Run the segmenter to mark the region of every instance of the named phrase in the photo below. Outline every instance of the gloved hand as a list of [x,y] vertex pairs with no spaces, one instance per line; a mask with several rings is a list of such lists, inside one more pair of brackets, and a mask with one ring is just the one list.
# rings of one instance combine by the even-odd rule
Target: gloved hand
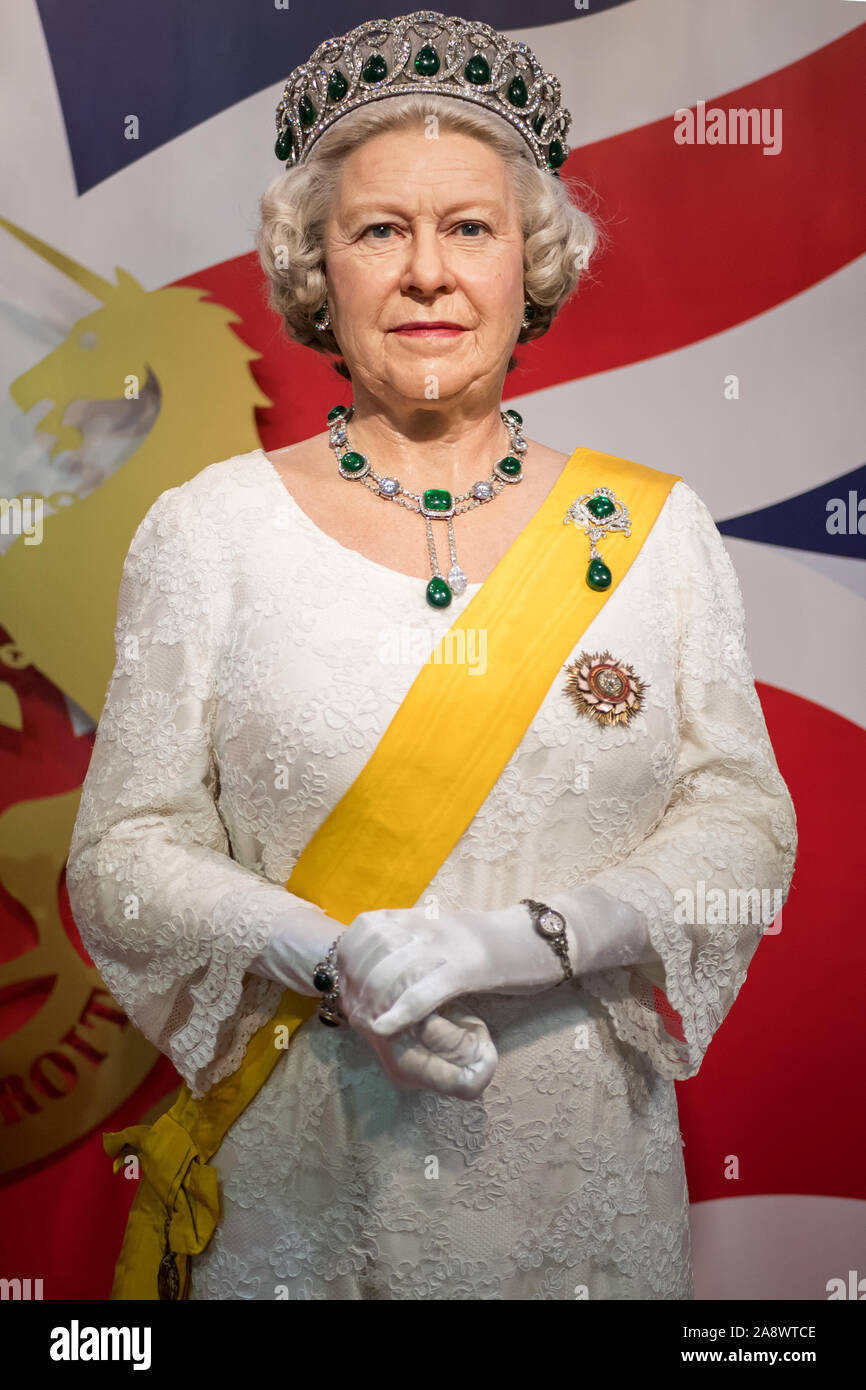
[[345,925],[332,918],[318,905],[290,893],[285,892],[285,904],[264,948],[249,964],[249,971],[274,981],[304,996],[317,996],[319,992],[313,983],[315,968],[325,957],[334,940],[346,930]]
[[[403,1089],[428,1089],[465,1099],[475,1098],[489,1084],[498,1062],[498,1054],[483,1020],[463,1010],[451,1010],[451,1020],[434,1013],[417,1021],[416,1026],[387,1038],[358,1029],[366,1036],[386,1074]],[[287,892],[284,912],[262,952],[251,961],[249,970],[307,997],[319,994],[312,982],[316,965],[324,959],[333,941],[347,930],[343,923],[329,917],[319,906]]]
[[[438,918],[428,918],[422,909],[386,909],[360,913],[345,932],[336,951],[341,977],[341,1007],[350,1025],[365,1033],[388,1036],[413,1026],[450,1000],[467,993],[537,993],[556,986],[565,979],[559,957],[535,929],[529,909],[521,903],[487,912],[471,909],[442,912]],[[661,960],[650,943],[644,914],[588,883],[572,891],[544,895],[544,902],[565,916],[570,961],[575,977],[616,966]]]
[[384,1071],[402,1089],[429,1090],[467,1100],[476,1098],[489,1084],[498,1063],[498,1054],[484,1021],[466,1011],[453,1008],[450,1019],[434,1012],[411,1028],[386,1036],[366,1031],[362,1034],[375,1052]]

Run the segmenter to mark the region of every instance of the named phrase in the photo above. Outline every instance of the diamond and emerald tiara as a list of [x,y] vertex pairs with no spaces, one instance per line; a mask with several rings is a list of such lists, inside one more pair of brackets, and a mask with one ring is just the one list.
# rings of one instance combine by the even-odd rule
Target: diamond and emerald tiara
[[538,166],[557,176],[570,151],[566,142],[572,115],[560,105],[560,83],[545,71],[527,44],[515,42],[484,23],[423,11],[387,20],[366,21],[342,37],[328,39],[317,48],[308,61],[291,72],[276,112],[276,156],[289,167],[303,162],[322,133],[353,109],[384,98],[420,93],[454,97],[473,102],[499,114],[524,136]]

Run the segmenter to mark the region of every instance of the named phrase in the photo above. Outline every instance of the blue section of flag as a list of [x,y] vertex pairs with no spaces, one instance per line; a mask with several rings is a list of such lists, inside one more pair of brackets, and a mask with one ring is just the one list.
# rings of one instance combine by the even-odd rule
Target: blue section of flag
[[[247,0],[208,0],[207,5],[160,0],[90,0],[82,7],[66,0],[37,0],[67,133],[78,195],[221,111],[288,76],[326,37],[343,34],[364,21],[415,12],[405,3],[335,3],[326,7],[288,0],[288,8],[277,10],[273,0],[254,5]],[[623,4],[630,0],[591,0],[591,9],[577,9],[567,0],[536,0],[530,7],[522,0],[460,4],[459,15],[511,31],[581,18]],[[138,117],[139,139],[126,138],[126,117]],[[219,150],[202,146],[200,157],[219,164]],[[273,144],[272,125],[261,136]]]
[[718,529],[724,535],[798,549],[851,558],[866,558],[866,464],[848,473],[824,483],[813,489],[760,510],[719,522]]

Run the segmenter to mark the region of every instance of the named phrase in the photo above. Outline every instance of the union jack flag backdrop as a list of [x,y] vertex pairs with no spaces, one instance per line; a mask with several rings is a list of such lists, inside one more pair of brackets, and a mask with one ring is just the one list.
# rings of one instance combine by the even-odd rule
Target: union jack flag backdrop
[[[743,991],[695,1079],[678,1087],[699,1298],[826,1299],[828,1280],[866,1277],[866,1110],[863,1079],[862,788],[866,782],[864,661],[866,490],[862,429],[866,207],[860,112],[866,53],[866,5],[853,0],[500,0],[458,8],[526,41],[562,82],[573,147],[565,171],[593,188],[610,243],[548,336],[522,350],[504,390],[536,437],[569,454],[579,443],[682,475],[712,509],[741,579],[758,688],[781,770],[796,802],[801,847],[791,897],[758,949]],[[112,1174],[100,1133],[153,1118],[180,1083],[172,1067],[125,1022],[87,959],[70,916],[64,881],[65,854],[112,657],[111,626],[120,573],[105,556],[121,554],[155,495],[236,451],[278,447],[320,431],[325,410],[348,393],[326,360],[288,342],[268,306],[252,243],[259,195],[276,172],[273,115],[287,74],[326,37],[412,5],[181,3],[176,0],[0,0],[5,42],[0,240],[3,390],[0,394],[0,498],[43,498],[45,579],[28,585],[23,536],[0,527],[0,1228],[0,1277],[40,1280],[44,1298],[105,1298],[135,1182]],[[89,537],[87,500],[115,487],[109,525]]]

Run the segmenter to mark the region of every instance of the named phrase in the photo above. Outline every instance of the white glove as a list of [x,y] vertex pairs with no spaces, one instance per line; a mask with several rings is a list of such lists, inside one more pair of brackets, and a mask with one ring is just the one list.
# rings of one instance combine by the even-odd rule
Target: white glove
[[[535,929],[529,909],[521,903],[489,912],[469,909],[443,913],[430,920],[421,909],[386,909],[360,913],[344,934],[336,951],[341,977],[341,1007],[350,1024],[359,1031],[387,1036],[411,1027],[450,1000],[467,993],[536,993],[550,989],[565,979],[559,957]],[[650,943],[644,914],[588,883],[570,892],[544,895],[544,902],[564,915],[571,965],[575,977],[616,966],[661,960]]]
[[[428,1089],[466,1099],[475,1098],[490,1083],[498,1062],[498,1054],[483,1020],[455,1007],[449,1020],[435,1013],[416,1021],[416,1026],[387,1038],[357,1029],[365,1035],[386,1074],[402,1089]],[[307,997],[319,994],[312,981],[316,965],[323,961],[332,942],[347,930],[343,923],[331,918],[317,905],[287,892],[285,912],[261,953],[250,963],[249,970]]]
[[331,918],[317,905],[286,891],[286,905],[263,951],[253,959],[248,968],[251,972],[274,981],[304,996],[317,996],[319,992],[313,983],[315,968],[325,957],[334,940],[347,929],[343,924]]
[[364,1036],[376,1054],[384,1071],[402,1089],[430,1090],[468,1100],[477,1097],[489,1084],[498,1063],[498,1054],[485,1023],[478,1017],[455,1007],[448,1019],[434,1012],[413,1027],[387,1037],[371,1032],[363,1032]]

